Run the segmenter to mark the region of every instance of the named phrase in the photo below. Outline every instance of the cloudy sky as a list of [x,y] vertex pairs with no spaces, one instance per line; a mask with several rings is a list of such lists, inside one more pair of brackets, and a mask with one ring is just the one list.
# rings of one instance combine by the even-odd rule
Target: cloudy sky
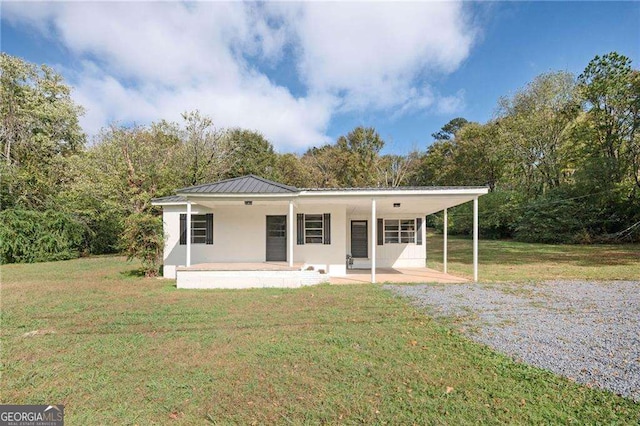
[[375,126],[387,142],[386,152],[404,153],[413,148],[423,149],[431,142],[430,134],[457,115],[481,122],[491,118],[499,96],[510,94],[544,71],[563,70],[579,73],[593,56],[615,50],[630,57],[638,68],[640,48],[640,3],[590,3],[354,2],[258,3],[186,2],[70,2],[34,3],[2,1],[1,8],[1,50],[37,63],[46,63],[59,71],[74,88],[73,97],[87,109],[81,125],[92,135],[108,122],[147,123],[160,119],[179,120],[181,112],[197,109],[211,116],[219,127],[239,126],[260,131],[270,139],[279,151],[302,151],[307,147],[333,141],[357,125]]

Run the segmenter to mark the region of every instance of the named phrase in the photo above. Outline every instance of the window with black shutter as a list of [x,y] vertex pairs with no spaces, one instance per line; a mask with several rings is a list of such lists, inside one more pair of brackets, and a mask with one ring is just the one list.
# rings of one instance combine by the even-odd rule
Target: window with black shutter
[[[210,214],[191,215],[191,244],[213,244],[213,214],[209,213]],[[186,245],[187,232],[186,231],[186,214],[180,214],[180,245]]]

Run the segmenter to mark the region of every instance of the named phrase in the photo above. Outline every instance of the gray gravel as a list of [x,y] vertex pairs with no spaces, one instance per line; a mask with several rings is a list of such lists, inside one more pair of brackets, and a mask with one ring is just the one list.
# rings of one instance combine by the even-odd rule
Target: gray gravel
[[457,284],[408,286],[388,285],[384,287],[400,295],[408,297],[418,306],[426,309],[435,316],[455,317],[464,324],[464,332],[474,340],[486,344],[523,362],[552,371],[584,384],[602,387],[640,402],[640,282],[619,281],[612,282],[554,281],[534,284]]

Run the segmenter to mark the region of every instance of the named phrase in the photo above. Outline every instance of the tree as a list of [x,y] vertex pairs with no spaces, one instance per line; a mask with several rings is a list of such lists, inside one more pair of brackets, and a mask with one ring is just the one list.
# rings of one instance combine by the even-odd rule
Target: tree
[[631,176],[636,186],[640,189],[640,151],[637,133],[640,125],[640,77],[638,71],[632,69],[630,59],[614,51],[601,57],[597,56],[589,63],[578,79],[580,92],[587,104],[587,119],[585,123],[592,136],[584,151],[588,157],[601,159],[595,162],[605,175],[605,178],[618,183]]
[[463,117],[458,117],[451,120],[440,129],[439,131],[432,134],[432,137],[437,141],[451,140],[454,139],[456,134],[460,130],[470,122]]
[[72,216],[62,212],[50,210],[41,212],[33,210],[8,209],[0,212],[0,263],[28,263],[71,259],[77,257],[82,249],[86,234],[86,228]]
[[0,140],[2,147],[2,195],[3,209],[17,204],[26,207],[45,207],[48,197],[55,191],[56,181],[65,170],[59,158],[79,152],[83,148],[85,136],[80,127],[78,119],[83,112],[82,108],[75,104],[70,96],[71,90],[64,82],[61,76],[45,65],[39,67],[1,52],[0,57]]
[[452,160],[457,167],[452,167],[453,175],[451,180],[461,185],[487,185],[492,193],[502,178],[504,173],[507,151],[498,136],[498,127],[496,122],[489,122],[483,125],[476,123],[470,123],[460,130],[457,134],[455,141],[456,146]]
[[227,132],[228,144],[231,151],[231,156],[228,168],[224,175],[225,178],[237,177],[249,174],[254,174],[266,178],[273,179],[277,173],[275,167],[277,156],[271,143],[259,132],[236,128]]
[[313,147],[307,150],[301,159],[302,164],[310,171],[311,182],[311,186],[317,187],[332,188],[342,186],[338,176],[341,165],[341,153],[336,145],[327,144],[320,147]]
[[234,155],[233,145],[227,131],[215,128],[212,118],[202,115],[197,111],[183,113],[185,127],[179,131],[179,138],[183,141],[181,150],[174,159],[175,164],[179,164],[182,170],[179,174],[185,186],[195,185],[222,179],[237,159]]
[[146,213],[135,213],[126,218],[124,225],[124,231],[122,237],[122,248],[129,260],[136,258],[140,260],[146,277],[152,277],[158,274],[161,263],[164,244],[164,239],[162,231],[162,221],[159,217]]
[[377,184],[377,165],[380,150],[384,147],[384,142],[374,127],[367,127],[359,126],[350,132],[345,136],[340,136],[336,143],[338,154],[339,167],[337,171],[337,180],[341,186],[350,187],[363,187],[372,186]]
[[276,164],[275,168],[277,173],[275,180],[285,184],[300,188],[311,187],[316,186],[316,182],[320,180],[318,176],[313,173],[318,171],[317,170],[306,165],[298,155],[290,153],[279,155],[276,160]]
[[382,156],[378,162],[379,186],[394,187],[403,186],[407,184],[415,169],[419,162],[419,153],[415,151],[405,155],[407,156],[389,154]]
[[511,98],[502,98],[500,102],[501,116],[497,122],[500,132],[500,138],[509,147],[511,158],[510,179],[531,196],[536,196],[544,193],[548,190],[559,187],[568,176],[569,157],[566,152],[570,147],[568,132],[580,111],[580,104],[577,98],[575,78],[572,74],[564,72],[541,74]]

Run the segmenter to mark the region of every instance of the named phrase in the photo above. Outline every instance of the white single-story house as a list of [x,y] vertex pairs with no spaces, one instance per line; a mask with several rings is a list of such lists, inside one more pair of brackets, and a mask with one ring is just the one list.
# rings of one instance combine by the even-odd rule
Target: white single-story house
[[[153,205],[162,207],[165,238],[163,274],[165,278],[176,278],[178,288],[294,287],[327,281],[329,277],[345,276],[350,268],[371,270],[371,282],[376,282],[376,268],[424,268],[426,263],[425,215],[442,211],[455,206],[470,201],[474,203],[474,240],[473,249],[474,277],[477,281],[478,197],[488,192],[487,187],[406,187],[384,188],[309,188],[299,189],[253,175],[241,177],[180,189],[173,196],[153,199]],[[446,269],[446,225],[444,265]]]

